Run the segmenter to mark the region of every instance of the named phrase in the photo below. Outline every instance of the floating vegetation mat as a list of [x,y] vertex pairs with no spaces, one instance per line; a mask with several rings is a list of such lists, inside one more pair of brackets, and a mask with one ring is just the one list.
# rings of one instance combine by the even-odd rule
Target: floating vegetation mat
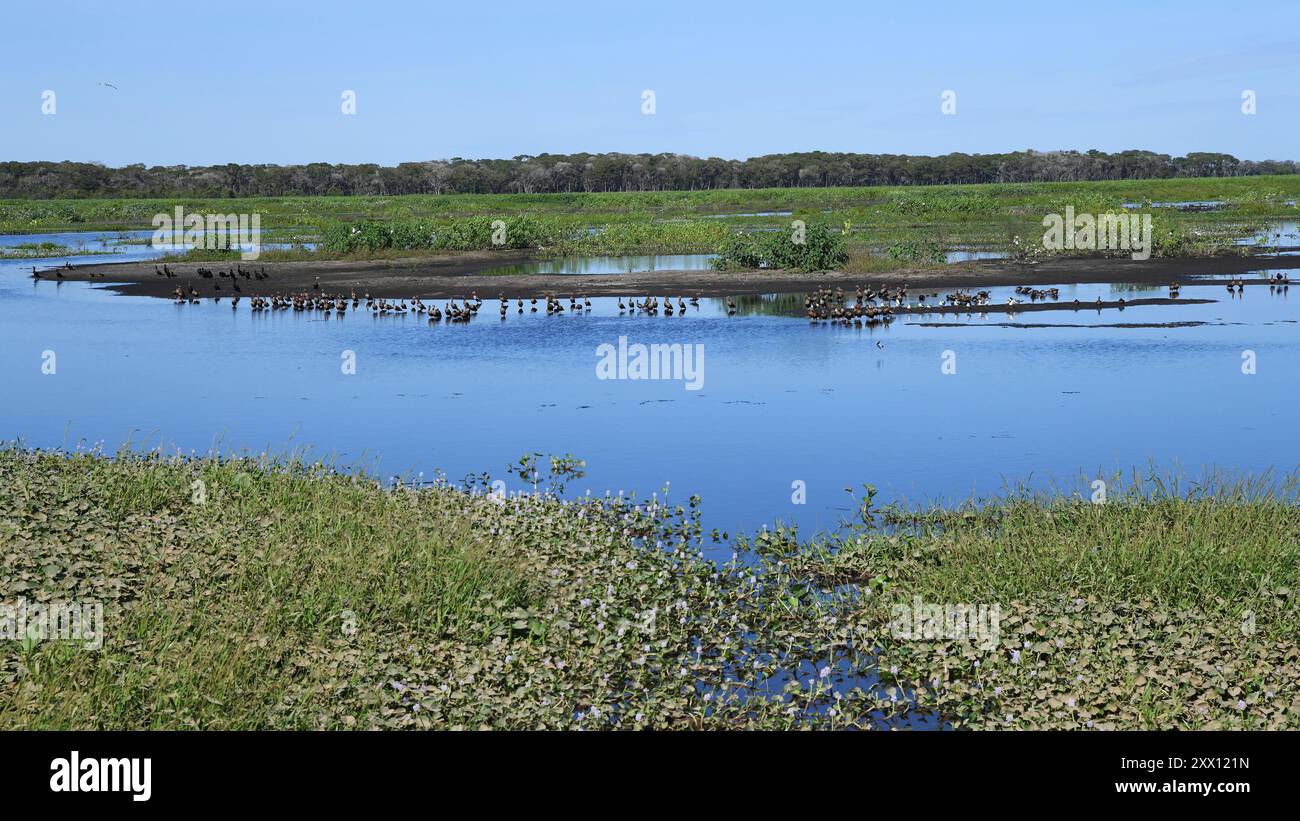
[[1300,563],[1300,521],[1293,482],[1113,487],[1105,505],[1066,495],[1039,498],[1020,493],[980,504],[926,511],[876,507],[872,488],[856,495],[858,518],[836,533],[808,539],[779,526],[747,539],[701,533],[697,499],[564,498],[563,482],[581,473],[581,462],[553,458],[547,479],[533,456],[515,470],[544,488],[516,495],[440,482],[415,488],[292,458],[170,458],[156,454],[45,453],[10,447],[0,453],[0,627],[69,602],[102,607],[98,636],[10,635],[0,639],[0,728],[432,728],[1189,728],[1300,727],[1300,654],[1295,593]]

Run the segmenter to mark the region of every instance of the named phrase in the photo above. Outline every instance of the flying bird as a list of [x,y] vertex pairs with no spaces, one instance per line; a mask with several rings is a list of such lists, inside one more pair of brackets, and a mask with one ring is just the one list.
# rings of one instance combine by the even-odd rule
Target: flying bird
[[111,88],[115,90],[119,90],[117,86],[111,83],[101,81],[96,84],[101,86],[105,86]]

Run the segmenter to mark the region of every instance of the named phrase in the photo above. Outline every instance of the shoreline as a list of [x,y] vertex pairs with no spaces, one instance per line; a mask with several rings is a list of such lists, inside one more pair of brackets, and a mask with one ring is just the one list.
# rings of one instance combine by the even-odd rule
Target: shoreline
[[[196,269],[231,270],[237,265],[269,274],[265,281],[241,280],[242,296],[284,296],[311,291],[318,278],[322,292],[394,299],[419,297],[432,299],[461,298],[475,291],[480,298],[528,298],[549,293],[561,297],[580,296],[692,295],[715,297],[807,292],[819,288],[891,285],[921,288],[974,288],[1017,285],[1063,285],[1089,283],[1122,283],[1196,286],[1203,283],[1195,277],[1213,274],[1241,275],[1251,271],[1300,267],[1300,257],[1227,256],[1139,260],[1120,258],[1067,258],[1020,264],[994,260],[963,262],[944,270],[905,268],[886,273],[752,271],[674,270],[592,275],[482,275],[494,267],[537,261],[535,255],[515,252],[473,252],[437,257],[421,257],[384,260],[332,260],[265,263],[256,261],[166,263],[179,277],[163,278],[154,273],[163,263],[135,262],[88,264],[40,272],[40,280],[92,282],[118,294],[170,298],[176,286],[195,287],[203,298],[232,296],[228,285],[218,293],[213,287],[223,281],[199,278]],[[1246,284],[1269,284],[1262,277]]]

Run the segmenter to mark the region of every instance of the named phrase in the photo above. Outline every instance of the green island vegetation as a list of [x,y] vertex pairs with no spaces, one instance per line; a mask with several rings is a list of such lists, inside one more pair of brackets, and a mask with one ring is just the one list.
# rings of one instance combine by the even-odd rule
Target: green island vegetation
[[[402,257],[504,248],[532,250],[537,257],[613,254],[719,253],[718,267],[729,269],[791,264],[805,270],[828,269],[868,272],[943,265],[949,251],[985,251],[1020,260],[1067,252],[1042,249],[1043,217],[1073,208],[1077,213],[1151,215],[1156,257],[1250,253],[1252,236],[1263,246],[1272,240],[1259,234],[1276,222],[1300,218],[1300,175],[840,188],[807,188],[536,194],[473,194],[186,199],[0,200],[0,232],[149,229],[154,213],[172,213],[177,205],[192,213],[260,213],[264,243],[286,245],[262,251],[265,261]],[[795,219],[829,240],[817,253],[802,252],[796,259],[776,247],[789,236]],[[196,249],[171,258],[199,260],[233,257],[234,251]],[[506,224],[504,243],[494,243],[493,221]]]
[[[13,446],[0,450],[0,523],[5,601],[102,600],[106,633],[98,651],[67,641],[0,641],[0,728],[743,728],[937,726],[957,728],[1300,728],[1300,519],[1295,478],[1179,484],[1148,476],[1114,481],[1105,505],[1072,494],[1008,491],[1003,497],[944,508],[879,507],[869,486],[853,497],[858,517],[836,532],[808,537],[778,525],[747,538],[702,533],[698,498],[568,497],[563,486],[582,475],[583,464],[571,457],[526,456],[514,468],[535,490],[504,496],[448,485],[394,485],[303,458],[172,458],[155,453],[41,452]],[[999,605],[1000,626],[989,641],[896,635],[895,608],[918,602]]]

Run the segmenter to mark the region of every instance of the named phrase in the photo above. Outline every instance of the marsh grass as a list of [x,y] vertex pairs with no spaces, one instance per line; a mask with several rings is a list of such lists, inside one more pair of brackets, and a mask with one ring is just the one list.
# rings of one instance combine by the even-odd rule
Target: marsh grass
[[[1152,474],[1112,478],[1107,502],[1094,505],[1085,494],[1033,491],[1021,485],[986,503],[915,509],[885,508],[878,513],[889,538],[853,538],[821,544],[826,570],[864,574],[879,569],[925,596],[954,601],[960,596],[1001,601],[1082,593],[1112,602],[1150,598],[1167,607],[1203,606],[1218,601],[1240,603],[1274,587],[1291,590],[1300,583],[1300,491],[1295,478],[1211,476],[1191,484]],[[1300,623],[1288,620],[1278,627],[1300,629]]]
[[[526,580],[454,515],[432,504],[440,497],[384,492],[374,480],[339,474],[324,466],[243,459],[189,462],[152,456],[109,459],[83,454],[65,456],[7,454],[2,458],[7,507],[19,518],[49,522],[46,538],[62,537],[40,570],[19,568],[16,581],[71,598],[103,598],[115,605],[112,629],[120,655],[32,658],[22,692],[59,693],[58,705],[43,698],[31,719],[54,726],[264,726],[296,676],[293,658],[343,629],[339,622],[349,611],[372,625],[400,624],[432,639],[454,634],[468,641],[482,640],[462,624],[466,610],[484,594],[515,605],[527,602]],[[94,566],[84,577],[73,570],[83,561]],[[124,657],[149,660],[149,664],[116,664]]]
[[[383,258],[395,252],[492,248],[489,225],[496,218],[522,227],[507,235],[508,247],[535,249],[539,256],[585,254],[717,253],[737,230],[789,230],[792,219],[852,226],[847,241],[852,270],[896,269],[899,264],[933,266],[943,251],[974,247],[1009,250],[1014,236],[1031,245],[1043,235],[1042,217],[1073,206],[1078,213],[1126,212],[1124,203],[1137,203],[1154,216],[1158,256],[1192,256],[1247,252],[1232,242],[1253,234],[1270,221],[1297,217],[1300,209],[1287,203],[1300,197],[1300,175],[1226,178],[1056,183],[559,194],[443,195],[213,199],[0,201],[0,231],[15,233],[46,231],[148,228],[155,213],[170,213],[178,205],[197,213],[260,213],[265,237],[282,236],[323,245],[314,251],[286,251],[283,259]],[[1222,200],[1217,210],[1188,212],[1147,206],[1152,202]],[[791,216],[743,217],[738,214],[789,211]]]
[[[918,718],[955,727],[1300,727],[1296,589],[1300,570],[1300,528],[1295,479],[1209,480],[1190,486],[1154,477],[1112,482],[1108,503],[1097,506],[1070,492],[1034,493],[1015,487],[999,498],[956,506],[877,506],[871,488],[859,499],[860,518],[835,532],[808,537],[779,526],[723,544],[736,552],[731,561],[705,559],[696,497],[671,504],[666,489],[649,499],[556,496],[579,461],[552,458],[550,478],[539,479],[536,453],[519,462],[537,490],[499,498],[437,481],[427,486],[396,485],[308,458],[166,457],[158,453],[46,453],[11,447],[0,451],[0,596],[39,600],[103,600],[107,634],[98,652],[61,642],[0,642],[0,727],[13,728],[736,728],[911,726]],[[995,644],[897,638],[889,631],[890,608],[917,598],[932,602],[997,603],[1005,614]]]

